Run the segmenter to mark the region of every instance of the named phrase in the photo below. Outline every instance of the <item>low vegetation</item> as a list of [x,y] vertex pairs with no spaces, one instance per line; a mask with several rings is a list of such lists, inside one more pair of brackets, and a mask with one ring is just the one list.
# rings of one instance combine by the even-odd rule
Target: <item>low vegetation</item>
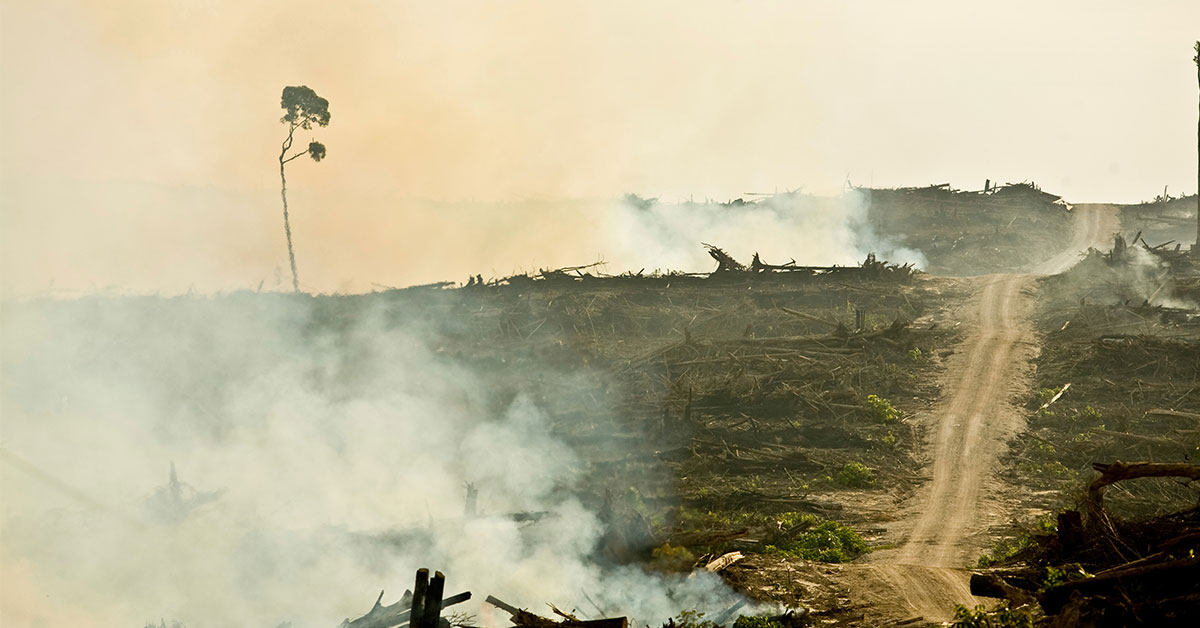
[[990,609],[985,605],[979,605],[972,608],[968,608],[960,604],[955,607],[954,618],[950,625],[953,628],[1034,628],[1034,618],[1027,610],[1002,607],[995,609]]

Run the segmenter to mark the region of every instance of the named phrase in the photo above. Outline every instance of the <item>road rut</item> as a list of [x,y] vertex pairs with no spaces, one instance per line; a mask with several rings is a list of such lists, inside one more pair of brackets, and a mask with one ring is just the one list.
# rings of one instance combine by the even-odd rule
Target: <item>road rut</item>
[[957,603],[972,605],[983,601],[970,595],[968,566],[988,544],[988,527],[1005,523],[1007,506],[1003,487],[993,474],[1008,440],[1023,428],[1023,412],[1013,403],[1016,395],[1029,386],[1030,364],[1038,349],[1030,318],[1033,283],[1037,275],[1061,272],[1075,263],[1086,248],[1103,246],[1116,227],[1115,208],[1103,205],[1077,205],[1072,237],[1065,251],[1031,267],[1029,274],[994,275],[974,278],[978,289],[965,324],[969,332],[956,354],[947,363],[948,376],[941,401],[925,420],[929,430],[930,482],[912,498],[898,529],[911,525],[898,550],[875,552],[869,562],[848,566],[843,572],[847,585],[882,619],[906,624],[919,617],[929,621],[946,621]]

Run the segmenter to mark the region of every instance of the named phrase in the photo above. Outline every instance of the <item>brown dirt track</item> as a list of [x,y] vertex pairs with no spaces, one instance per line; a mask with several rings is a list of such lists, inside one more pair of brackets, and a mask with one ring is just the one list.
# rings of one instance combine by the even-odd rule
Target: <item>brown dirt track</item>
[[[957,354],[949,361],[942,400],[924,420],[929,434],[929,482],[905,506],[895,532],[899,549],[874,552],[868,562],[845,566],[841,573],[845,583],[884,625],[949,620],[955,604],[975,605],[984,601],[969,595],[967,566],[989,545],[987,530],[1006,521],[1011,499],[994,473],[1008,440],[1023,428],[1024,414],[1013,402],[1016,395],[1029,386],[1029,365],[1038,347],[1031,320],[1034,274],[1008,274],[971,278],[977,292],[962,323],[970,327]],[[1071,240],[1065,251],[1031,268],[1036,274],[1053,274],[1069,268],[1088,247],[1104,245],[1116,227],[1115,207],[1103,205],[1078,205]]]

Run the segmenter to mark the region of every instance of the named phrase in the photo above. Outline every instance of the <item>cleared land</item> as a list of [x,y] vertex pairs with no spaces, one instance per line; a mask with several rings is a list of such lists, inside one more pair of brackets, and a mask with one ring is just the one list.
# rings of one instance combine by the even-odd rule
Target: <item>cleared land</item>
[[[309,377],[315,390],[345,400],[376,384],[366,371],[388,354],[362,329],[418,331],[426,349],[474,374],[488,417],[501,417],[519,396],[532,400],[548,417],[550,434],[576,452],[583,468],[569,490],[601,518],[606,529],[597,559],[683,572],[726,551],[743,551],[748,557],[720,573],[750,597],[812,608],[822,621],[863,627],[948,618],[954,602],[972,603],[965,570],[1012,518],[1025,516],[1048,487],[1042,483],[1052,462],[1073,470],[1098,454],[1067,443],[1085,432],[1060,429],[1021,404],[1066,380],[1078,383],[1052,410],[1093,420],[1092,410],[1071,404],[1074,392],[1101,395],[1105,374],[1086,379],[1079,370],[1118,357],[1133,370],[1169,380],[1123,379],[1122,395],[1163,390],[1145,403],[1175,412],[1193,413],[1194,389],[1171,379],[1196,354],[1176,338],[1137,342],[1095,339],[1101,316],[1109,327],[1136,323],[1090,303],[1065,314],[1080,295],[1028,273],[952,278],[882,270],[827,272],[721,272],[712,276],[596,277],[558,271],[455,290],[420,288],[354,296],[230,295],[218,298],[108,299],[22,303],[19,313],[52,328],[100,320],[85,343],[128,352],[114,357],[164,381],[154,402],[180,421],[210,422],[237,388],[236,370],[197,374],[141,342],[142,332],[180,320],[193,321],[197,347],[224,322],[254,320],[265,312],[288,311],[284,330],[262,330],[281,346],[337,347]],[[1115,220],[1112,206],[1079,206],[1070,214],[1032,189],[1019,191],[1037,202],[952,191],[894,192],[898,209],[881,224],[911,231],[930,223],[931,264],[962,272],[978,259],[1007,272],[1053,273],[1072,265],[1087,247],[1107,245]],[[1147,439],[1172,440],[1184,426],[1171,424],[1176,432],[1099,434],[1094,442],[1144,442],[1152,455],[1160,455]],[[1048,241],[1058,240],[1068,224],[1072,233],[1067,250],[1039,262]],[[394,531],[363,541],[376,548],[404,537]],[[1009,443],[1033,413],[1032,438]],[[1188,417],[1146,411],[1144,417],[1166,422]],[[963,243],[976,240],[1004,246],[991,251]],[[1041,333],[1049,338],[1034,374]],[[1035,310],[1035,291],[1054,295]],[[873,217],[887,209],[876,190]],[[1105,407],[1092,407],[1102,417],[1121,415]],[[974,210],[989,212],[983,221],[970,220]],[[930,206],[923,198],[946,197]]]

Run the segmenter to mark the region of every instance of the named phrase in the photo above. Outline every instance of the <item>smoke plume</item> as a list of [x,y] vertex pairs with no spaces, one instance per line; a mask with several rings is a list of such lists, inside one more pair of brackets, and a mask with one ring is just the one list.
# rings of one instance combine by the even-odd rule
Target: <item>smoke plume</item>
[[[578,609],[581,615],[625,614],[652,625],[689,608],[715,613],[738,598],[713,575],[668,576],[594,559],[605,523],[580,493],[590,471],[577,452],[555,436],[545,407],[575,399],[541,400],[525,385],[500,394],[481,365],[443,354],[465,330],[396,299],[361,297],[325,298],[241,294],[210,298],[102,298],[5,304],[3,332],[2,521],[0,614],[9,625],[139,626],[164,619],[189,626],[331,626],[366,612],[382,588],[385,604],[399,597],[419,566],[445,571],[449,589],[474,591],[473,614],[486,593],[536,611],[547,602]],[[512,375],[576,394],[598,385],[587,375],[534,365]],[[477,515],[464,516],[466,483],[478,489]],[[481,623],[505,625],[506,615],[479,615]]]

